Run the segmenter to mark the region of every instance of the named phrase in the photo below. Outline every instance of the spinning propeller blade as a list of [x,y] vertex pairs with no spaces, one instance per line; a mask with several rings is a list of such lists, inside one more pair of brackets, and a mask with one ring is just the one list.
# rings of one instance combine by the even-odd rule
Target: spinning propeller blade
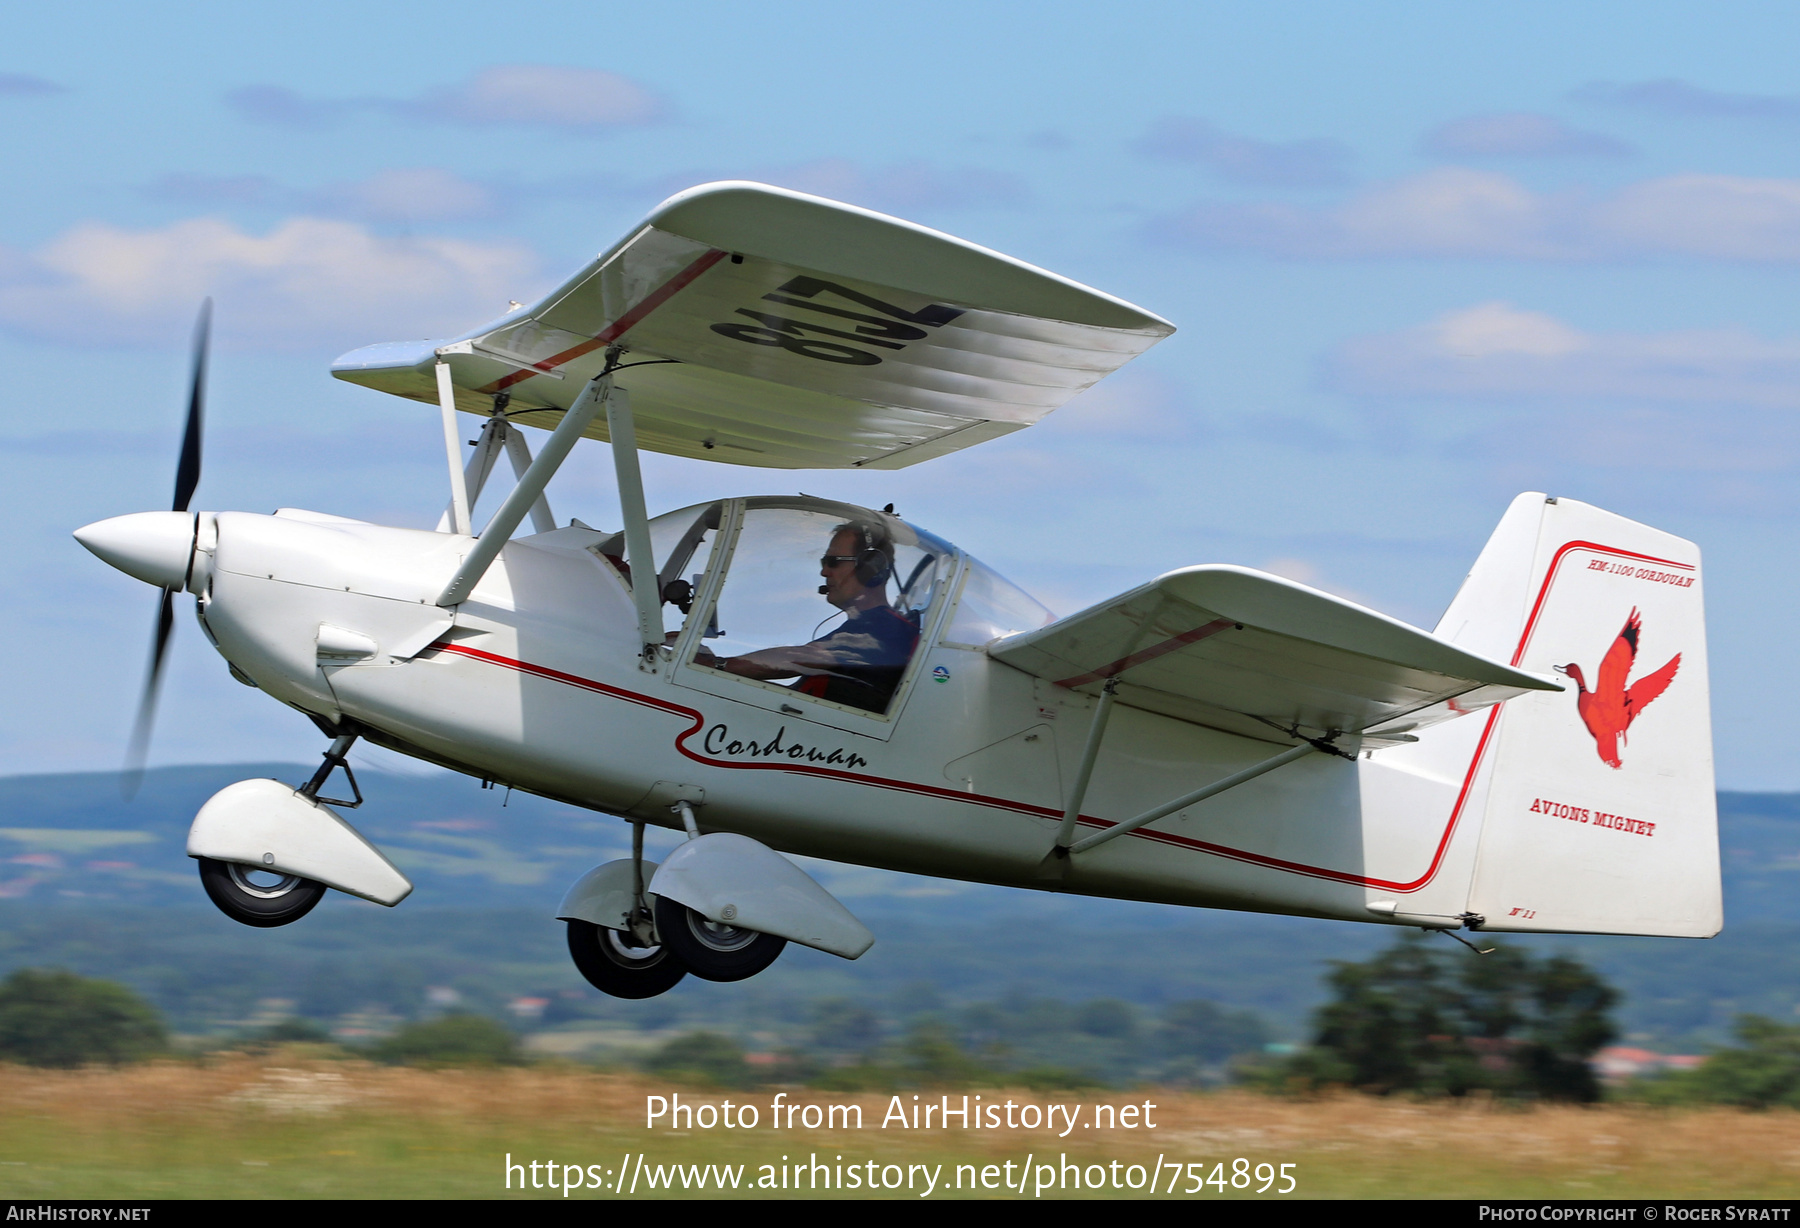
[[191,391],[176,478],[172,511],[188,511],[190,501],[200,477],[205,391],[210,335],[212,300],[208,297],[203,303],[196,322],[193,347]]
[[[190,397],[176,475],[172,511],[186,512],[198,483],[201,471],[205,387],[209,349],[212,303],[210,297],[204,301],[195,324]],[[142,779],[167,650],[173,630],[175,588],[163,589],[144,684],[120,784],[126,800],[134,796]]]

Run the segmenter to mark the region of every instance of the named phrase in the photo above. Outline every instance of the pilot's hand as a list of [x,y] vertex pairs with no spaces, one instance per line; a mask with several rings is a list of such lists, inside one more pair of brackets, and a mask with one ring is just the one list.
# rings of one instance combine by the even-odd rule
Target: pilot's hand
[[694,663],[715,668],[720,668],[720,661],[709,648],[702,644],[695,649]]

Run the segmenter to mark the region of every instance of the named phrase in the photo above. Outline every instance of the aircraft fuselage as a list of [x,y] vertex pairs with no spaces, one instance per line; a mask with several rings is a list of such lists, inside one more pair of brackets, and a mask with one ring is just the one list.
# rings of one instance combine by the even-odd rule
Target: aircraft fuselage
[[[609,535],[576,527],[511,541],[467,601],[451,613],[431,600],[474,539],[297,514],[219,513],[200,617],[211,639],[243,678],[325,723],[472,775],[623,817],[679,829],[674,802],[693,802],[702,829],[741,833],[788,853],[963,880],[1182,904],[1372,920],[1367,903],[1403,894],[1408,912],[1456,914],[1465,895],[1473,834],[1456,832],[1459,781],[1409,764],[1404,746],[1353,761],[1317,754],[1076,857],[1060,876],[1045,868],[1096,701],[1025,674],[945,635],[969,560],[960,555],[889,712],[881,716],[819,701],[786,687],[731,677],[691,662],[695,619],[654,662],[640,662],[632,594],[594,548]],[[1143,711],[1120,708],[1082,810],[1083,831],[1096,831],[1269,756],[1272,745]],[[1459,721],[1473,751],[1480,719]],[[1432,832],[1398,816],[1434,814]]]

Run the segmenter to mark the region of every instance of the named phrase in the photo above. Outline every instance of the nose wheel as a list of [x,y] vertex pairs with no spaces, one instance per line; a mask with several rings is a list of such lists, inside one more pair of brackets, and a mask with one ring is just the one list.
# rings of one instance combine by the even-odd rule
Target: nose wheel
[[319,882],[256,867],[206,858],[198,858],[199,872],[204,889],[216,906],[230,918],[248,926],[270,928],[288,924],[306,915],[324,895],[326,887]]
[[[299,920],[314,908],[328,889],[323,883],[270,868],[203,857],[196,858],[203,887],[214,904],[230,918],[242,924],[260,928],[280,927]],[[346,734],[334,739],[313,777],[295,792],[309,801],[325,802],[356,809],[363,800],[346,756],[358,735]],[[319,791],[334,770],[342,768],[352,789],[353,799],[319,798]]]

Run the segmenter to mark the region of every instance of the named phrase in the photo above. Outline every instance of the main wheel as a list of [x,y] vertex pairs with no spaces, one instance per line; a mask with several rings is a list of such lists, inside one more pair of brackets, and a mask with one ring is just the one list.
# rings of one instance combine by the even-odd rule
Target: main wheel
[[611,996],[628,999],[643,999],[661,995],[683,979],[689,969],[665,946],[643,946],[633,935],[571,918],[567,923],[568,947],[575,966],[593,987]]
[[777,936],[711,921],[692,909],[671,899],[655,896],[654,913],[658,936],[696,976],[715,982],[733,982],[753,976],[768,967],[782,952],[787,940]]
[[319,882],[256,867],[198,857],[200,877],[205,891],[219,909],[232,919],[248,926],[267,928],[285,925],[306,916],[325,894],[326,886]]

